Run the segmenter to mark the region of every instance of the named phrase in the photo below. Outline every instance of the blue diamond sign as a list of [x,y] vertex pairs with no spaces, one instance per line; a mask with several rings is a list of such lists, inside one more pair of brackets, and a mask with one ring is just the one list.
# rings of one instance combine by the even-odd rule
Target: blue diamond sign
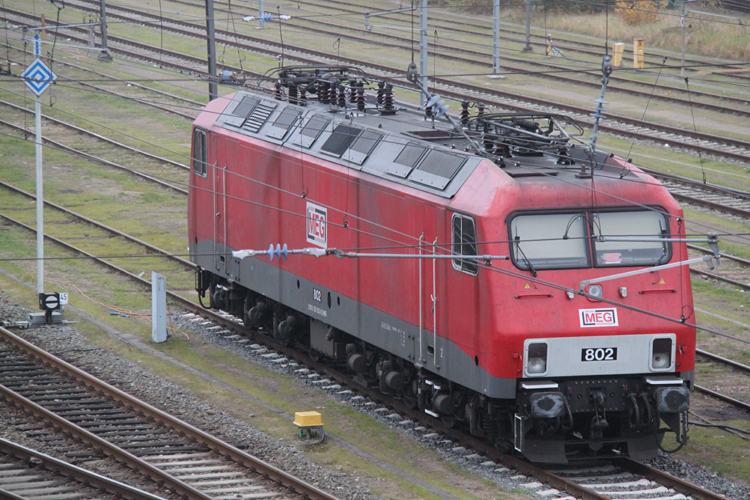
[[21,75],[21,77],[29,88],[38,96],[45,92],[50,85],[57,79],[57,75],[40,60],[37,57]]

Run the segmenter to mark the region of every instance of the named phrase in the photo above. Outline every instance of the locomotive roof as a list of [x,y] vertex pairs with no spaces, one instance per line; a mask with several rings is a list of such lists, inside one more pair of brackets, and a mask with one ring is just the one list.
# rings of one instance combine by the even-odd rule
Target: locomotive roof
[[[422,109],[400,103],[385,111],[373,96],[364,96],[367,102],[363,112],[347,99],[344,108],[312,96],[303,103],[296,97],[293,104],[281,91],[273,95],[238,91],[214,123],[220,127],[292,149],[446,198],[452,198],[481,161],[488,158],[476,153],[476,144],[487,143],[479,132],[468,132],[471,139],[441,119],[426,118]],[[494,155],[493,159],[506,174],[520,182],[533,176],[537,182],[560,177],[574,177],[581,169],[581,164],[589,165],[590,159],[583,145],[569,144],[565,139],[562,160],[558,149],[553,153],[522,147],[505,148],[503,156]],[[606,178],[608,153],[597,152],[596,164]],[[622,173],[622,167],[618,166],[610,172],[613,177]]]

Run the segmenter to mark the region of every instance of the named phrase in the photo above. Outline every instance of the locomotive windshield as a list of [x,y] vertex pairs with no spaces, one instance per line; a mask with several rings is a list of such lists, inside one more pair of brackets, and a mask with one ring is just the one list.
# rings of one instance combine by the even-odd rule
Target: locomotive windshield
[[[517,267],[528,270],[589,267],[589,255],[583,214],[568,214],[519,215],[511,221],[512,254]],[[562,238],[567,233],[567,239]]]
[[[647,266],[665,264],[671,257],[671,248],[669,242],[647,241],[638,241],[639,238],[663,238],[667,236],[668,223],[665,214],[655,211],[609,211],[595,213],[587,212],[548,214],[525,214],[514,217],[510,222],[511,254],[516,267],[524,270],[557,269],[591,267],[592,254],[594,267]],[[607,238],[632,239],[628,241],[612,241]]]
[[[634,212],[609,212],[595,213],[592,220],[593,228],[593,243],[595,251],[597,266],[641,266],[658,265],[666,263],[670,257],[670,249],[667,242],[617,241],[607,241],[608,237],[626,238],[631,237],[666,237],[668,232],[664,214],[653,211],[636,211]],[[605,241],[598,241],[601,235]]]

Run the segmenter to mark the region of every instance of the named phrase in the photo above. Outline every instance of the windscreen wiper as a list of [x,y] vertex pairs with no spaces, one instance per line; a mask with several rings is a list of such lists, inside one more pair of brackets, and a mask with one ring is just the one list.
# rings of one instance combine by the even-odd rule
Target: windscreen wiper
[[520,238],[519,236],[515,236],[515,241],[516,247],[520,253],[522,257],[524,262],[528,267],[531,272],[532,272],[534,277],[537,277],[537,272],[534,267],[524,253],[520,246]]

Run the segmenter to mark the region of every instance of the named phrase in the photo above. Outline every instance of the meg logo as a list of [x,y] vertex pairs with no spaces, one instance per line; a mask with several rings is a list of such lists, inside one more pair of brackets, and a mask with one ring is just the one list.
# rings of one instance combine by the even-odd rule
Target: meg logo
[[307,202],[306,218],[306,225],[307,241],[323,248],[327,248],[327,209],[309,202]]
[[602,308],[598,309],[583,309],[579,310],[580,327],[595,327],[618,326],[617,308]]

